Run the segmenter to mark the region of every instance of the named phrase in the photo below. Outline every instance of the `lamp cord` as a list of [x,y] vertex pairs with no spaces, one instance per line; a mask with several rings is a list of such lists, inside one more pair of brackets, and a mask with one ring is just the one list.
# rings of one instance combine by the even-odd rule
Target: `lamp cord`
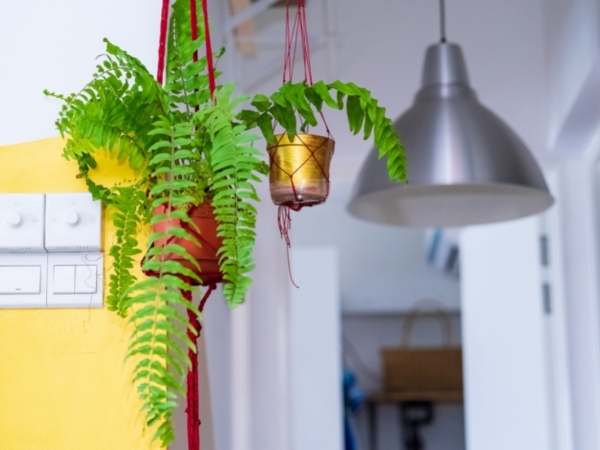
[[440,42],[444,43],[447,41],[446,36],[446,13],[445,0],[439,0],[439,7],[440,29]]

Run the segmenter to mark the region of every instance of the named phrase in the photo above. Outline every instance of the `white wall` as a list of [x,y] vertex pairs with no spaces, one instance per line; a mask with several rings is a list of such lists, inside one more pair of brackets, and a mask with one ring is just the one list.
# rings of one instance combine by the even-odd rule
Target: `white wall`
[[132,0],[128,1],[108,0],[97,2],[65,0],[35,0],[26,2],[11,2],[5,6],[0,22],[3,38],[0,42],[0,53],[3,59],[0,77],[0,124],[0,145],[33,140],[57,135],[53,125],[59,106],[59,101],[43,98],[43,88],[66,93],[78,90],[89,80],[96,63],[95,58],[103,52],[102,38],[107,37],[139,57],[153,73],[156,63],[160,2],[156,1]]
[[290,286],[291,294],[288,318],[289,383],[290,433],[291,441],[290,450],[318,449],[323,450],[343,450],[342,410],[341,329],[338,263],[338,255],[335,249],[324,247],[298,248],[293,251],[294,273],[303,279],[301,290]]
[[[545,314],[545,337],[548,349],[547,370],[549,377],[549,404],[552,435],[556,450],[574,450],[573,413],[573,407],[571,391],[571,377],[569,363],[568,321],[566,313],[571,305],[566,296],[565,283],[565,269],[569,264],[565,257],[566,244],[562,239],[563,204],[562,199],[541,217],[541,231],[544,235],[547,243],[547,258],[542,268],[542,278],[549,291],[549,299],[550,314]],[[547,181],[551,189],[561,199],[558,171],[549,171],[547,175]]]
[[463,341],[467,430],[467,448],[471,450],[520,450],[556,448],[551,440],[546,353],[543,307],[541,293],[542,282],[540,268],[539,221],[531,218],[509,223],[469,228],[461,236],[462,259]]
[[[247,394],[251,407],[247,417],[252,434],[247,448],[254,450],[273,450],[290,449],[289,396],[288,386],[289,378],[288,329],[290,293],[286,259],[284,248],[276,232],[276,211],[268,201],[266,186],[260,197],[266,200],[259,207],[258,237],[255,254],[257,266],[253,274],[254,282],[248,303],[250,310],[248,321],[248,367],[250,388]],[[233,446],[231,450],[244,450],[237,447]],[[236,350],[231,356],[236,359]]]
[[[215,446],[215,450],[219,450],[223,448],[231,448],[232,431],[231,412],[231,405],[233,401],[231,388],[233,363],[228,349],[232,348],[232,331],[233,323],[231,315],[221,292],[213,293],[206,305],[203,321],[203,333],[206,350],[205,368],[210,385],[210,393],[211,401],[210,405],[203,404],[204,415],[211,414]],[[210,411],[206,411],[207,406],[211,407]]]
[[402,228],[371,224],[351,217],[345,208],[350,196],[349,185],[338,183],[328,202],[324,205],[306,209],[293,215],[292,234],[294,245],[334,245],[340,253],[340,287],[344,311],[385,312],[404,311],[411,308],[417,300],[434,298],[444,307],[454,310],[460,309],[460,296],[458,279],[427,263],[425,234],[423,230]]
[[563,284],[564,310],[563,319],[566,325],[566,341],[569,388],[573,449],[595,450],[600,447],[600,435],[597,424],[600,418],[600,318],[598,276],[599,272],[598,257],[600,246],[598,239],[598,176],[597,159],[599,154],[600,113],[597,100],[598,87],[600,83],[600,3],[596,0],[550,0],[546,9],[547,64],[550,82],[549,97],[551,116],[548,138],[552,155],[560,159],[556,165],[559,232],[555,233],[555,238],[560,240],[563,258]]
[[598,276],[600,268],[598,256],[600,245],[598,238],[598,164],[596,159],[588,156],[564,162],[560,170],[559,188],[561,232],[559,236],[563,244],[564,266],[564,274],[565,316],[567,327],[568,360],[571,385],[572,411],[572,422],[574,441],[574,449],[593,450],[600,448],[600,432],[597,424],[600,419],[600,309],[598,301],[600,294]]

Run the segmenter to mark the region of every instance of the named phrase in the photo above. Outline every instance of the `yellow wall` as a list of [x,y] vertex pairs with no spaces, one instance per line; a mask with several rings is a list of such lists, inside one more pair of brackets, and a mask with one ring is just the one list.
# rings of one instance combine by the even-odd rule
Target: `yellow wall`
[[[0,309],[0,450],[149,450],[157,447],[150,444],[151,432],[144,432],[137,396],[130,382],[129,368],[124,361],[129,333],[125,325],[125,321],[106,309],[76,310],[18,310]],[[76,165],[61,158],[62,142],[59,138],[0,148],[0,192],[70,192],[85,191],[84,182],[75,179]],[[104,217],[104,249],[108,249],[113,233]],[[120,173],[115,169],[110,175]]]

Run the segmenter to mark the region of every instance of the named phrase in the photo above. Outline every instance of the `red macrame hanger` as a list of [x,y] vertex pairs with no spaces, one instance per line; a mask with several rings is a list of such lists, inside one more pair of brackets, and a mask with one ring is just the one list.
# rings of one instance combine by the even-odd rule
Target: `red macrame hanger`
[[167,34],[168,30],[168,22],[169,14],[170,0],[162,0],[160,27],[157,71],[156,78],[158,83],[162,86],[164,79],[165,63]]
[[[187,375],[187,386],[186,405],[188,450],[201,450],[200,427],[201,423],[200,414],[200,389],[198,359],[198,345],[197,341],[202,329],[201,323],[197,315],[192,311],[188,309],[188,319],[192,329],[188,331],[188,336],[193,342],[194,348],[189,350],[188,355],[192,364]],[[162,0],[157,72],[157,80],[159,84],[163,85],[166,57],[166,46],[168,27],[170,0]],[[202,5],[205,34],[205,45],[209,86],[211,97],[214,101],[216,86],[214,67],[214,62],[209,25],[207,0],[202,0]],[[193,40],[198,39],[197,6],[196,0],[190,0],[190,20],[191,36]],[[211,294],[216,288],[216,284],[210,283],[199,305],[199,311],[203,312],[206,302]],[[183,294],[188,301],[192,302],[192,292],[186,290]],[[198,61],[198,50],[193,53],[193,60]]]
[[[302,52],[304,75],[304,82],[309,85],[313,84],[310,44],[307,21],[305,0],[295,0],[296,8],[292,21],[291,0],[286,0],[285,7],[285,26],[282,83],[285,84],[293,81],[294,76],[296,56],[299,40]],[[291,244],[290,234],[291,228],[291,210],[298,211],[303,207],[298,200],[293,177],[311,158],[319,168],[327,184],[327,191],[329,191],[329,178],[326,172],[315,155],[316,150],[303,141],[301,136],[296,136],[310,152],[311,156],[293,172],[289,173],[282,167],[277,166],[277,169],[285,173],[290,179],[290,183],[296,200],[295,204],[280,205],[278,209],[278,228],[286,246],[288,265],[288,270],[292,284],[297,287],[292,275],[289,251]],[[319,111],[319,115],[326,130],[328,139],[333,137],[323,111]]]
[[[191,361],[191,367],[187,375],[186,385],[187,389],[186,401],[187,429],[188,450],[201,450],[200,428],[201,424],[200,407],[200,378],[198,360],[198,346],[197,341],[200,335],[202,329],[202,325],[197,315],[192,311],[188,309],[188,319],[191,326],[194,331],[188,330],[188,336],[194,343],[194,349],[188,350],[188,356]],[[202,312],[209,297],[216,287],[215,283],[208,286],[208,287],[199,305],[199,310]],[[192,301],[192,293],[187,290],[184,294],[189,301]]]
[[[313,85],[313,79],[310,44],[307,21],[305,0],[296,0],[296,10],[292,25],[291,14],[291,4],[290,0],[286,0],[285,9],[285,37],[283,67],[282,83],[292,82],[294,77],[294,72],[297,48],[299,39],[302,48],[302,52],[304,75],[304,82],[310,85]],[[324,114],[321,110],[319,114],[322,120],[328,136],[331,137],[331,132]]]

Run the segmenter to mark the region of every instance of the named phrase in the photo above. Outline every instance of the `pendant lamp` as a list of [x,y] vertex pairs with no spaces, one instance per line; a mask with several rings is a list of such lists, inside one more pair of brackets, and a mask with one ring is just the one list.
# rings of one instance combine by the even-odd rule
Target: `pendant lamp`
[[415,98],[414,103],[395,123],[395,127],[406,148],[408,159],[408,183],[401,185],[388,180],[384,161],[378,160],[376,150],[371,151],[359,174],[348,209],[354,216],[369,221],[400,226],[449,227],[497,222],[520,218],[542,212],[551,206],[554,200],[549,191],[541,170],[528,148],[509,126],[490,110],[481,104],[469,83],[467,70],[461,48],[456,44],[447,42],[445,36],[445,0],[440,0],[440,17],[441,41],[427,49],[422,76],[422,85]]

